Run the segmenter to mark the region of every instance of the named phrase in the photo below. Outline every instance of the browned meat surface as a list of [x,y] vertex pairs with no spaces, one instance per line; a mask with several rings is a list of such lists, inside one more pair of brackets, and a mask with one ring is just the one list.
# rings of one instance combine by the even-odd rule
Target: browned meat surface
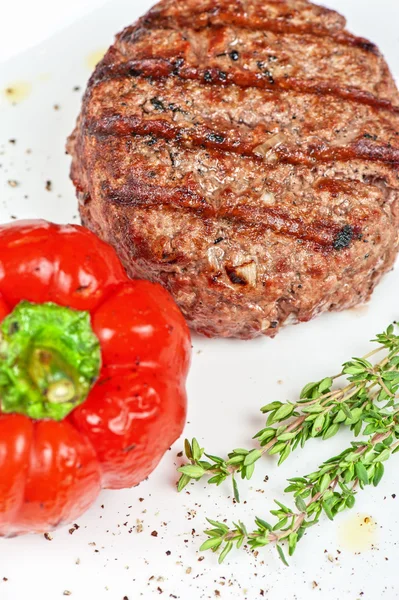
[[399,245],[399,96],[384,59],[374,45],[345,31],[345,19],[336,13],[303,0],[164,0],[136,23],[123,31],[96,69],[88,86],[76,129],[67,146],[73,158],[72,175],[78,194],[83,222],[115,247],[130,274],[162,283],[171,291],[191,326],[205,335],[250,338],[261,334],[273,336],[285,322],[305,321],[324,311],[345,309],[367,300],[383,274],[392,267]]

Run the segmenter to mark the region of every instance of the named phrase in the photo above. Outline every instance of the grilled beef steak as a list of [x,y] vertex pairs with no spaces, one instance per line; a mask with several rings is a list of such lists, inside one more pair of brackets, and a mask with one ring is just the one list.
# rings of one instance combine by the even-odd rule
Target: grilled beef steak
[[96,69],[88,85],[81,114],[68,146],[73,159],[72,176],[79,196],[82,222],[114,246],[131,276],[162,282],[173,294],[192,328],[206,335],[249,338],[262,334],[273,336],[285,322],[306,321],[324,311],[345,309],[367,300],[383,274],[392,267],[398,249],[399,201],[399,96],[385,61],[374,45],[345,31],[345,19],[335,12],[301,0],[164,0],[136,23],[123,31]]

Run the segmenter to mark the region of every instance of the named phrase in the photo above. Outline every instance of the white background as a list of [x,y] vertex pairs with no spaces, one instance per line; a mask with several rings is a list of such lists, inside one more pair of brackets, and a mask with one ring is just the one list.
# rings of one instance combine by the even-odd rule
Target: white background
[[[271,458],[262,462],[252,483],[242,485],[242,505],[232,505],[229,486],[210,490],[198,484],[179,496],[174,489],[176,456],[183,444],[178,441],[149,480],[136,489],[119,492],[104,492],[91,510],[77,522],[81,527],[71,535],[66,528],[54,533],[52,542],[36,536],[0,541],[0,600],[58,600],[66,589],[71,592],[71,600],[169,599],[171,594],[183,600],[199,600],[219,597],[223,600],[309,600],[394,600],[399,598],[399,473],[397,457],[391,460],[380,488],[369,489],[358,497],[355,511],[370,516],[377,523],[372,550],[356,554],[342,542],[342,533],[354,520],[348,513],[331,523],[325,519],[302,540],[289,569],[284,569],[270,548],[261,552],[257,558],[244,552],[232,554],[228,563],[219,568],[213,554],[201,555],[196,551],[203,540],[202,531],[206,517],[240,519],[250,525],[254,514],[267,518],[274,497],[281,499],[285,478],[308,472],[349,442],[344,433],[329,442],[311,442],[305,451],[298,451],[278,470]],[[0,66],[0,223],[12,217],[43,217],[61,222],[77,220],[75,193],[68,179],[69,159],[64,154],[65,137],[70,133],[79,110],[81,93],[73,90],[78,85],[83,89],[91,70],[89,56],[110,44],[114,33],[148,9],[150,0],[114,0],[65,30],[66,26],[102,0],[35,1],[0,0],[0,60],[15,56]],[[189,415],[186,435],[199,437],[209,451],[220,454],[231,448],[250,445],[252,436],[263,424],[258,408],[271,400],[293,398],[306,382],[336,372],[339,365],[352,355],[364,354],[370,347],[367,341],[399,315],[399,269],[385,277],[367,308],[324,316],[309,324],[285,329],[275,340],[259,340],[249,343],[194,339],[194,360],[189,382]],[[376,41],[385,53],[396,77],[399,73],[399,8],[397,0],[329,0],[328,4],[347,14],[351,29]],[[5,100],[2,90],[21,81],[30,83],[31,93],[15,107]],[[38,47],[30,47],[57,31],[57,35]],[[53,184],[52,192],[46,191],[45,182],[50,178]],[[137,519],[143,521],[143,531],[137,534]],[[16,189],[7,185],[10,178],[18,182]]]
[[56,0],[0,0],[1,17],[0,22],[0,61],[7,59],[22,51],[35,45],[61,29],[65,28],[79,18],[90,12],[97,7],[105,4],[106,0],[68,0],[64,1]]

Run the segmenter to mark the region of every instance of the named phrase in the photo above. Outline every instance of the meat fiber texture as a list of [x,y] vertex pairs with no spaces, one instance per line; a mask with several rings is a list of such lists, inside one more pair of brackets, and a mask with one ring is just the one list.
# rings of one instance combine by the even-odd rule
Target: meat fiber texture
[[90,79],[77,125],[67,145],[73,159],[71,175],[77,190],[83,223],[114,246],[130,275],[162,283],[173,295],[193,329],[208,336],[250,338],[262,335],[273,336],[286,322],[304,322],[323,312],[346,309],[367,300],[384,273],[392,268],[398,249],[399,200],[399,96],[388,67],[376,46],[345,31],[345,19],[335,12],[303,0],[165,0],[120,34]]

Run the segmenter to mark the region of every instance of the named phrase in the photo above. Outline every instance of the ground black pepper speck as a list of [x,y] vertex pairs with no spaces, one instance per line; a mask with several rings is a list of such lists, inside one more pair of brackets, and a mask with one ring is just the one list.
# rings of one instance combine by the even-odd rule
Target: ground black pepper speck
[[77,530],[81,527],[75,523],[69,530],[69,534],[71,535]]

